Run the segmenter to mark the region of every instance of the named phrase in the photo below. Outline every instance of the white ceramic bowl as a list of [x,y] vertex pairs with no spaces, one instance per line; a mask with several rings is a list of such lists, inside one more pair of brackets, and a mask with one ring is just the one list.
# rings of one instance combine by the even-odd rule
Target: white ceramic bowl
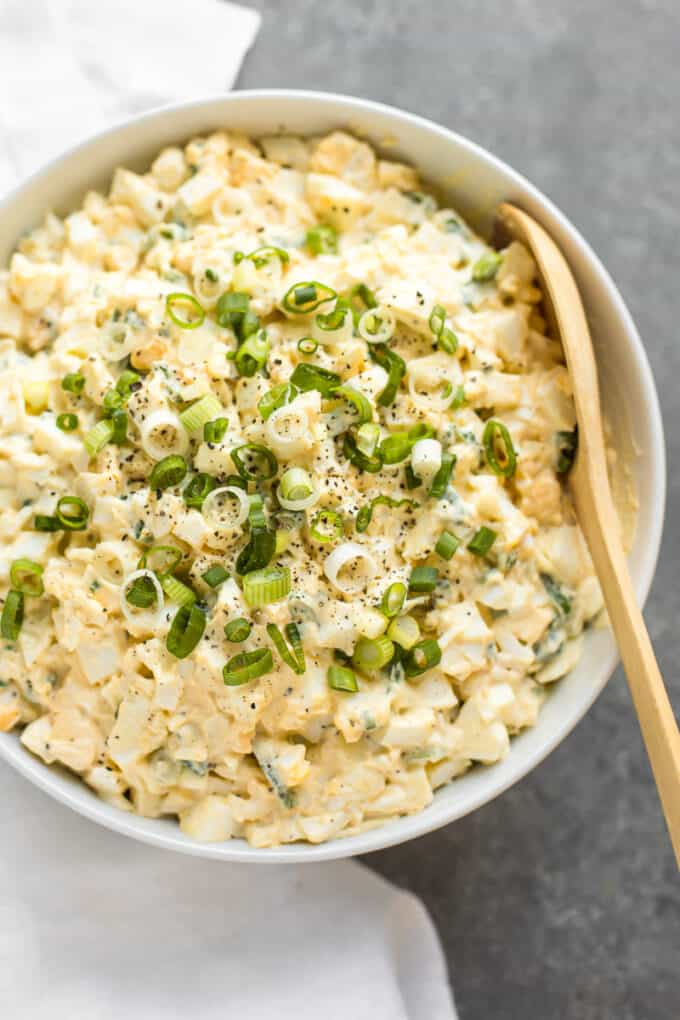
[[[105,187],[117,164],[142,170],[162,147],[217,128],[235,129],[255,136],[280,132],[307,135],[344,127],[366,137],[380,149],[414,164],[482,234],[489,234],[496,206],[504,199],[519,204],[545,226],[567,255],[581,288],[596,344],[606,414],[616,424],[617,444],[630,465],[639,501],[637,536],[629,560],[637,595],[644,600],[652,579],[661,537],[665,496],[664,444],[659,406],[647,358],[631,318],[613,282],[585,240],[547,198],[505,164],[463,137],[418,117],[368,101],[322,93],[268,90],[237,93],[165,108],[135,118],[102,133],[61,156],[14,191],[0,204],[0,265],[5,264],[20,234],[39,223],[47,209],[64,214],[77,207],[88,187]],[[490,767],[477,767],[437,792],[431,805],[419,814],[395,820],[360,835],[319,845],[296,844],[273,849],[254,849],[239,839],[220,844],[201,844],[183,835],[175,821],[144,819],[108,806],[73,775],[44,764],[21,747],[17,733],[0,733],[0,755],[17,770],[56,799],[105,826],[151,844],[201,856],[244,862],[297,862],[325,860],[363,853],[403,842],[447,824],[493,799],[529,772],[569,733],[600,693],[613,670],[617,657],[612,635],[605,630],[587,633],[583,657],[574,672],[553,687],[535,726],[513,739],[507,759]]]

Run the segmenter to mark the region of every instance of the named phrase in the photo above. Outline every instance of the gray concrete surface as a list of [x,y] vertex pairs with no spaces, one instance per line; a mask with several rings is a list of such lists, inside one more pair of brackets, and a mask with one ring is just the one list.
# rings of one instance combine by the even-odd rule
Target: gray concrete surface
[[[345,92],[391,103],[453,127],[507,160],[549,194],[585,234],[616,279],[643,335],[659,389],[667,432],[670,473],[665,540],[646,617],[678,711],[680,640],[680,287],[678,280],[680,236],[680,2],[674,0],[511,0],[505,2],[438,0],[245,0],[263,12],[263,28],[240,76],[239,87],[306,87]],[[442,934],[462,1020],[670,1020],[680,1014],[680,887],[624,679],[620,670],[587,718],[544,765],[496,802],[440,832],[366,859],[372,868],[423,896]]]

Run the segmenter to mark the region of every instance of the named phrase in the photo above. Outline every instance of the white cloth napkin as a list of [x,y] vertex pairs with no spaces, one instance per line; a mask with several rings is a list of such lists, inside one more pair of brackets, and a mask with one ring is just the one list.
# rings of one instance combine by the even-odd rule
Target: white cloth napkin
[[[297,866],[227,865],[152,849],[97,827],[53,802],[0,762],[0,1014],[10,1020],[184,1020],[195,1017],[204,1020],[319,1020],[456,1020],[445,965],[434,927],[421,902],[354,862]],[[0,0],[0,193],[67,146],[110,121],[163,102],[222,91],[232,85],[260,24],[257,12],[215,0]]]

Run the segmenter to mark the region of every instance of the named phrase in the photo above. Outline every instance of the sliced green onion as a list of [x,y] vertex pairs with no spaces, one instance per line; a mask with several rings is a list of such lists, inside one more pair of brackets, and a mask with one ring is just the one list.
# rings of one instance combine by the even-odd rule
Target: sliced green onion
[[177,454],[173,454],[164,458],[155,465],[150,475],[149,481],[150,489],[163,490],[180,484],[186,475],[187,471],[187,464],[184,458]]
[[488,252],[481,256],[473,266],[471,279],[475,282],[480,283],[488,282],[494,279],[503,260],[503,256],[499,253],[495,252]]
[[106,412],[112,412],[121,408],[124,402],[124,398],[122,394],[115,389],[109,389],[104,395],[102,403]]
[[264,506],[263,499],[260,493],[255,493],[249,496],[249,501],[248,522],[251,529],[263,528],[266,527],[266,519],[264,511]]
[[202,574],[202,578],[209,587],[216,588],[227,580],[230,576],[229,572],[221,564],[215,564]]
[[89,509],[83,500],[76,496],[68,495],[60,498],[57,504],[55,515],[61,526],[64,530],[72,531],[83,530],[86,528],[89,516]]
[[121,374],[116,382],[115,389],[122,395],[124,399],[128,399],[131,393],[135,391],[141,387],[141,376],[136,372],[126,368]]
[[407,586],[401,582],[393,582],[387,589],[383,595],[381,603],[381,611],[386,617],[391,618],[396,617],[403,607],[407,593]]
[[21,591],[11,590],[7,593],[0,621],[0,634],[5,640],[16,641],[19,635],[23,623],[24,613],[24,595]]
[[388,406],[392,404],[398,391],[401,381],[406,373],[406,363],[398,354],[383,344],[369,345],[369,354],[371,358],[388,372],[388,380],[386,386],[378,396],[377,401],[382,406]]
[[444,530],[441,534],[435,546],[435,552],[445,560],[450,560],[456,551],[460,544],[460,540],[450,531]]
[[370,457],[375,453],[380,437],[380,427],[377,423],[366,422],[357,429],[356,436],[356,445],[358,450],[366,456]]
[[361,636],[354,649],[352,660],[353,664],[360,670],[370,672],[376,671],[384,667],[391,659],[394,653],[394,647],[392,642],[385,634],[373,639]]
[[322,304],[337,297],[336,291],[329,287],[316,281],[308,281],[295,284],[286,292],[282,301],[282,306],[285,311],[294,314],[307,314],[315,310]]
[[485,526],[483,526],[477,531],[468,544],[467,547],[470,552],[479,557],[483,557],[487,555],[494,543],[497,537],[497,532]]
[[39,598],[44,592],[44,587],[42,576],[44,568],[36,562],[26,558],[20,558],[12,563],[10,569],[10,578],[11,588],[25,595]]
[[436,304],[433,307],[429,317],[428,324],[431,331],[437,336],[441,331],[445,325],[446,311],[442,305]]
[[276,533],[266,528],[251,528],[249,543],[241,551],[236,562],[236,572],[240,575],[246,575],[268,566],[275,554],[276,540]]
[[359,423],[361,424],[370,422],[373,416],[373,408],[367,397],[359,391],[348,385],[342,385],[332,392],[332,397],[341,397],[351,404],[353,408],[359,416]]
[[405,485],[408,490],[412,490],[421,486],[422,484],[422,479],[415,474],[411,465],[407,464],[404,469],[405,473]]
[[159,578],[163,590],[170,600],[181,606],[186,606],[191,605],[196,602],[196,595],[188,586],[184,584],[171,574],[166,574]]
[[77,415],[72,413],[61,413],[56,418],[56,426],[62,431],[68,432],[73,431],[78,427],[79,420]]
[[446,315],[446,311],[443,306],[437,304],[433,308],[429,318],[429,326],[437,340],[439,348],[447,353],[454,354],[458,346],[458,340],[455,334],[450,328],[445,325]]
[[246,323],[246,317],[250,315],[249,309],[250,299],[248,294],[241,292],[225,292],[219,299],[216,306],[216,318],[218,325],[224,328],[231,328],[239,338],[244,339],[243,328]]
[[34,520],[34,530],[41,532],[55,532],[61,530],[61,526],[60,523],[55,516],[40,514],[36,514]]
[[365,283],[360,283],[353,286],[350,292],[350,304],[355,308],[360,301],[364,308],[371,309],[377,307],[378,303],[374,293]]
[[291,589],[291,576],[289,567],[269,567],[253,571],[245,575],[243,579],[243,589],[246,602],[253,608],[258,608],[279,601],[287,596]]
[[[175,324],[184,329],[194,329],[202,325],[205,319],[205,311],[199,302],[192,294],[176,292],[168,295],[166,299],[166,313]],[[183,310],[186,315],[181,315]]]
[[378,306],[367,310],[360,317],[357,324],[357,330],[360,336],[369,344],[384,344],[391,338],[395,328],[395,319],[386,307]]
[[372,500],[368,505],[361,508],[357,514],[355,522],[355,527],[358,532],[362,532],[366,531],[371,522],[374,510],[376,506],[383,505],[394,509],[405,505],[416,508],[419,504],[407,498],[399,500],[394,499],[385,495],[379,495]]
[[354,436],[350,432],[346,432],[343,441],[343,454],[352,464],[360,470],[375,473],[379,472],[383,466],[382,456],[377,452],[371,456],[366,455],[358,449],[357,442]]
[[445,451],[442,455],[441,464],[434,477],[431,484],[429,494],[433,498],[442,498],[445,494],[451,479],[452,474],[456,463],[456,455]]
[[297,365],[290,377],[290,383],[303,393],[313,390],[318,390],[322,396],[330,396],[340,384],[340,377],[336,374],[319,366],[302,363]]
[[456,410],[464,405],[466,401],[464,386],[461,384],[456,389],[453,395],[449,408],[452,410]]
[[356,675],[352,670],[346,667],[337,665],[330,665],[326,674],[329,687],[337,691],[353,693],[358,691],[358,684]]
[[218,418],[214,420],[206,422],[203,427],[203,437],[205,442],[215,444],[220,443],[226,434],[229,424],[228,419],[224,418]]
[[292,467],[285,471],[281,478],[280,487],[280,495],[288,502],[294,502],[306,500],[314,491],[314,487],[311,479],[308,473],[303,469],[296,467]]
[[224,627],[225,635],[230,642],[239,643],[247,639],[251,632],[252,628],[252,623],[245,618],[240,617],[228,622]]
[[420,628],[415,618],[407,615],[394,619],[390,624],[387,631],[387,636],[402,648],[407,651],[414,647],[420,638]]
[[182,491],[182,497],[186,506],[199,509],[202,507],[206,498],[218,485],[217,479],[206,473],[200,472],[192,476],[192,477]]
[[325,544],[342,537],[344,529],[344,521],[341,513],[330,509],[322,509],[316,513],[311,523],[310,532],[314,539]]
[[84,376],[79,372],[75,372],[71,373],[67,373],[61,380],[61,388],[65,391],[72,393],[76,395],[81,395],[84,389],[86,380]]
[[250,335],[240,346],[236,352],[234,359],[237,369],[242,377],[251,377],[265,367],[270,348],[268,336],[265,329],[259,329],[258,331]]
[[223,670],[224,683],[229,686],[239,686],[265,675],[273,669],[273,657],[269,648],[260,648],[254,650],[237,654],[228,661]]
[[172,573],[182,560],[183,554],[179,548],[168,545],[155,545],[145,551],[138,563],[138,570],[148,569],[159,577]]
[[419,566],[413,568],[409,579],[409,591],[419,593],[428,593],[434,591],[439,578],[439,574],[438,569],[430,566]]
[[111,442],[116,445],[122,445],[126,442],[128,433],[128,415],[124,410],[120,409],[113,412],[110,419],[113,426],[113,433],[111,437]]
[[213,420],[222,411],[222,407],[217,397],[211,393],[207,393],[180,413],[179,418],[186,430],[191,433],[203,429],[205,425]]
[[313,355],[317,350],[319,345],[317,340],[310,336],[309,336],[298,339],[297,348],[303,355]]
[[336,254],[338,250],[338,239],[337,232],[333,226],[324,224],[320,224],[307,230],[306,239],[306,245],[313,255],[328,254]]
[[338,300],[334,309],[327,314],[318,313],[315,317],[315,324],[317,328],[323,332],[332,333],[343,329],[349,310],[342,306]]
[[436,639],[427,638],[412,647],[403,661],[404,670],[406,677],[411,678],[421,675],[441,661],[442,651]]
[[97,455],[113,437],[115,429],[113,423],[110,419],[103,419],[90,429],[86,434],[83,441],[86,450],[91,457]]
[[386,437],[380,444],[378,449],[384,463],[391,464],[399,463],[408,457],[414,444],[409,437],[407,432],[396,432]]
[[266,392],[257,405],[262,418],[266,421],[275,410],[292,400],[297,393],[296,387],[288,383],[283,383],[275,386]]
[[266,481],[274,477],[278,469],[278,460],[270,449],[260,444],[248,443],[237,447],[231,451],[231,458],[241,477],[247,480]]
[[281,658],[296,674],[301,675],[305,672],[305,663],[304,654],[297,626],[293,623],[286,625],[286,634],[291,643],[292,651],[288,648],[284,636],[275,624],[268,624],[266,629],[268,635],[273,642]]
[[509,479],[514,476],[516,469],[516,453],[508,430],[504,424],[494,419],[489,419],[486,423],[482,438],[487,462],[495,473]]
[[155,585],[150,577],[146,576],[138,577],[134,580],[125,594],[126,601],[137,608],[148,608],[152,606],[156,603],[158,596]]
[[572,466],[578,447],[578,431],[576,427],[573,431],[559,431],[555,434],[555,438],[557,449],[557,455],[556,472],[559,474],[566,474]]
[[261,246],[244,257],[253,262],[256,268],[261,268],[270,262],[273,258],[278,258],[282,264],[288,263],[290,259],[289,253],[284,249],[271,245]]
[[233,474],[226,475],[225,486],[230,487],[237,487],[242,489],[247,492],[248,490],[248,481],[239,475]]
[[203,635],[206,625],[206,615],[197,605],[181,605],[172,621],[166,640],[167,650],[175,657],[181,659],[186,658],[194,649]]

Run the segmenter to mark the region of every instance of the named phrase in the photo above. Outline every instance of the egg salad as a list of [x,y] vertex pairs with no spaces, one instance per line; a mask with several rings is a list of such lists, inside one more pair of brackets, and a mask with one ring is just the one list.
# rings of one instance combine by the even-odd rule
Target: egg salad
[[90,191],[79,209],[62,219],[52,215],[21,239],[0,284],[0,730],[19,728],[26,751],[76,772],[105,802],[147,817],[175,816],[184,833],[199,840],[245,839],[256,848],[346,836],[427,807],[436,790],[477,763],[494,764],[508,752],[511,735],[535,723],[546,689],[579,660],[583,629],[601,610],[601,594],[564,483],[578,445],[571,386],[559,343],[547,336],[533,260],[518,242],[497,252],[422,187],[414,168],[380,158],[370,146],[342,131],[309,140],[276,136],[257,141],[222,131],[162,151],[145,174],[117,168],[107,195]]

